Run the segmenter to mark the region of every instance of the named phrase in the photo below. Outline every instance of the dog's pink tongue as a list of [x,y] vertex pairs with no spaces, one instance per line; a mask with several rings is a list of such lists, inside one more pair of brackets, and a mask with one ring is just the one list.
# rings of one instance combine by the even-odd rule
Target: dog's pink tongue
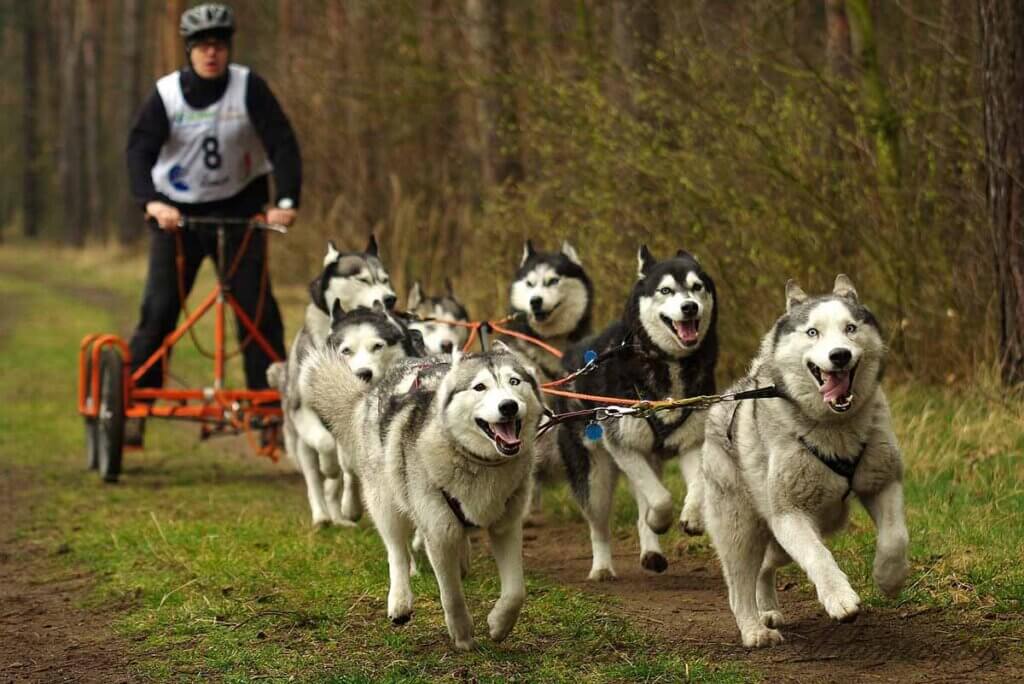
[[840,371],[834,372],[822,371],[825,377],[825,381],[819,389],[825,401],[832,402],[849,394],[850,384],[850,375],[849,371]]
[[678,337],[685,343],[691,343],[697,340],[698,332],[698,327],[699,321],[695,320],[687,320],[685,321],[677,321],[674,326]]
[[491,428],[497,437],[504,443],[511,446],[521,443],[515,432],[515,423],[510,421],[502,423],[492,423]]

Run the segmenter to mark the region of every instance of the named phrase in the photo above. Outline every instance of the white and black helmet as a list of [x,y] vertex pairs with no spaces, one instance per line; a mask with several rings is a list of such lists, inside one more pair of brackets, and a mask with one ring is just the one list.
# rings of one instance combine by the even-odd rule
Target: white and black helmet
[[200,34],[209,33],[218,34],[229,38],[235,29],[234,13],[229,6],[219,3],[204,3],[186,10],[181,17],[179,31],[182,37],[188,42]]

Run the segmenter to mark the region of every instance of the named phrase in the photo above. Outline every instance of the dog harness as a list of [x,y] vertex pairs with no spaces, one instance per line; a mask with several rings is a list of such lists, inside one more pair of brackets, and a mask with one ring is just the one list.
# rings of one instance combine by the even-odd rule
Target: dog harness
[[801,445],[834,473],[847,480],[847,490],[841,499],[845,501],[852,491],[853,487],[852,482],[857,467],[867,447],[867,443],[862,443],[858,452],[853,459],[845,459],[836,454],[826,454],[807,441],[804,436],[799,436],[798,439]]
[[458,499],[451,496],[446,490],[442,489],[440,490],[449,507],[464,529],[475,529],[480,526],[469,520],[464,513],[461,503]]

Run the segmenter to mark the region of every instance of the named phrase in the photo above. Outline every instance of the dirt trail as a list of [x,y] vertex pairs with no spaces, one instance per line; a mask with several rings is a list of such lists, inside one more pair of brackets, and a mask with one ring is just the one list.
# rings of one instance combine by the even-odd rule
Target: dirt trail
[[625,613],[642,632],[654,633],[683,652],[702,652],[710,661],[729,660],[741,662],[763,673],[767,682],[902,682],[1024,681],[1024,656],[1019,642],[988,640],[979,646],[975,641],[984,633],[953,613],[937,610],[868,610],[852,624],[831,623],[813,596],[793,589],[784,590],[779,597],[783,612],[790,624],[782,629],[786,642],[775,649],[748,651],[739,644],[739,636],[727,602],[725,584],[715,560],[681,556],[672,558],[667,572],[658,576],[640,569],[635,535],[615,541],[617,582],[593,583],[585,580],[590,564],[589,542],[585,525],[562,525],[526,529],[525,566],[573,588],[616,599],[615,607]]
[[30,534],[19,537],[17,533],[32,517],[32,492],[38,490],[26,474],[5,469],[0,489],[0,682],[97,682],[112,683],[134,681],[129,672],[129,645],[113,634],[110,626],[117,613],[116,608],[87,610],[76,607],[88,594],[92,580],[87,574],[67,568],[57,557],[68,550],[32,541]]

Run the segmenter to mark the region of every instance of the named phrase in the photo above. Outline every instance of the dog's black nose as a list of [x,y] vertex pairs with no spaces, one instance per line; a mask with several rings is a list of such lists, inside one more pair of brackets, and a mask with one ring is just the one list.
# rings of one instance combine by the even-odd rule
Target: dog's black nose
[[541,297],[532,297],[530,303],[531,308],[534,312],[538,312],[542,311],[543,301]]
[[453,343],[450,341],[445,341],[441,343],[441,351],[446,354],[450,354],[453,350]]
[[843,348],[835,348],[829,352],[829,358],[836,368],[842,369],[849,363],[852,358],[852,353],[849,349]]
[[366,383],[370,383],[373,377],[373,370],[365,368],[359,370],[355,372],[355,375],[361,380]]
[[383,303],[386,309],[390,310],[393,309],[397,301],[397,297],[394,295],[388,295],[383,298]]
[[514,417],[518,414],[519,408],[518,403],[513,400],[504,400],[498,405],[499,412],[503,417],[508,418]]
[[695,317],[698,313],[699,308],[697,303],[692,301],[687,301],[682,304],[681,309],[683,314],[685,318],[689,319]]

